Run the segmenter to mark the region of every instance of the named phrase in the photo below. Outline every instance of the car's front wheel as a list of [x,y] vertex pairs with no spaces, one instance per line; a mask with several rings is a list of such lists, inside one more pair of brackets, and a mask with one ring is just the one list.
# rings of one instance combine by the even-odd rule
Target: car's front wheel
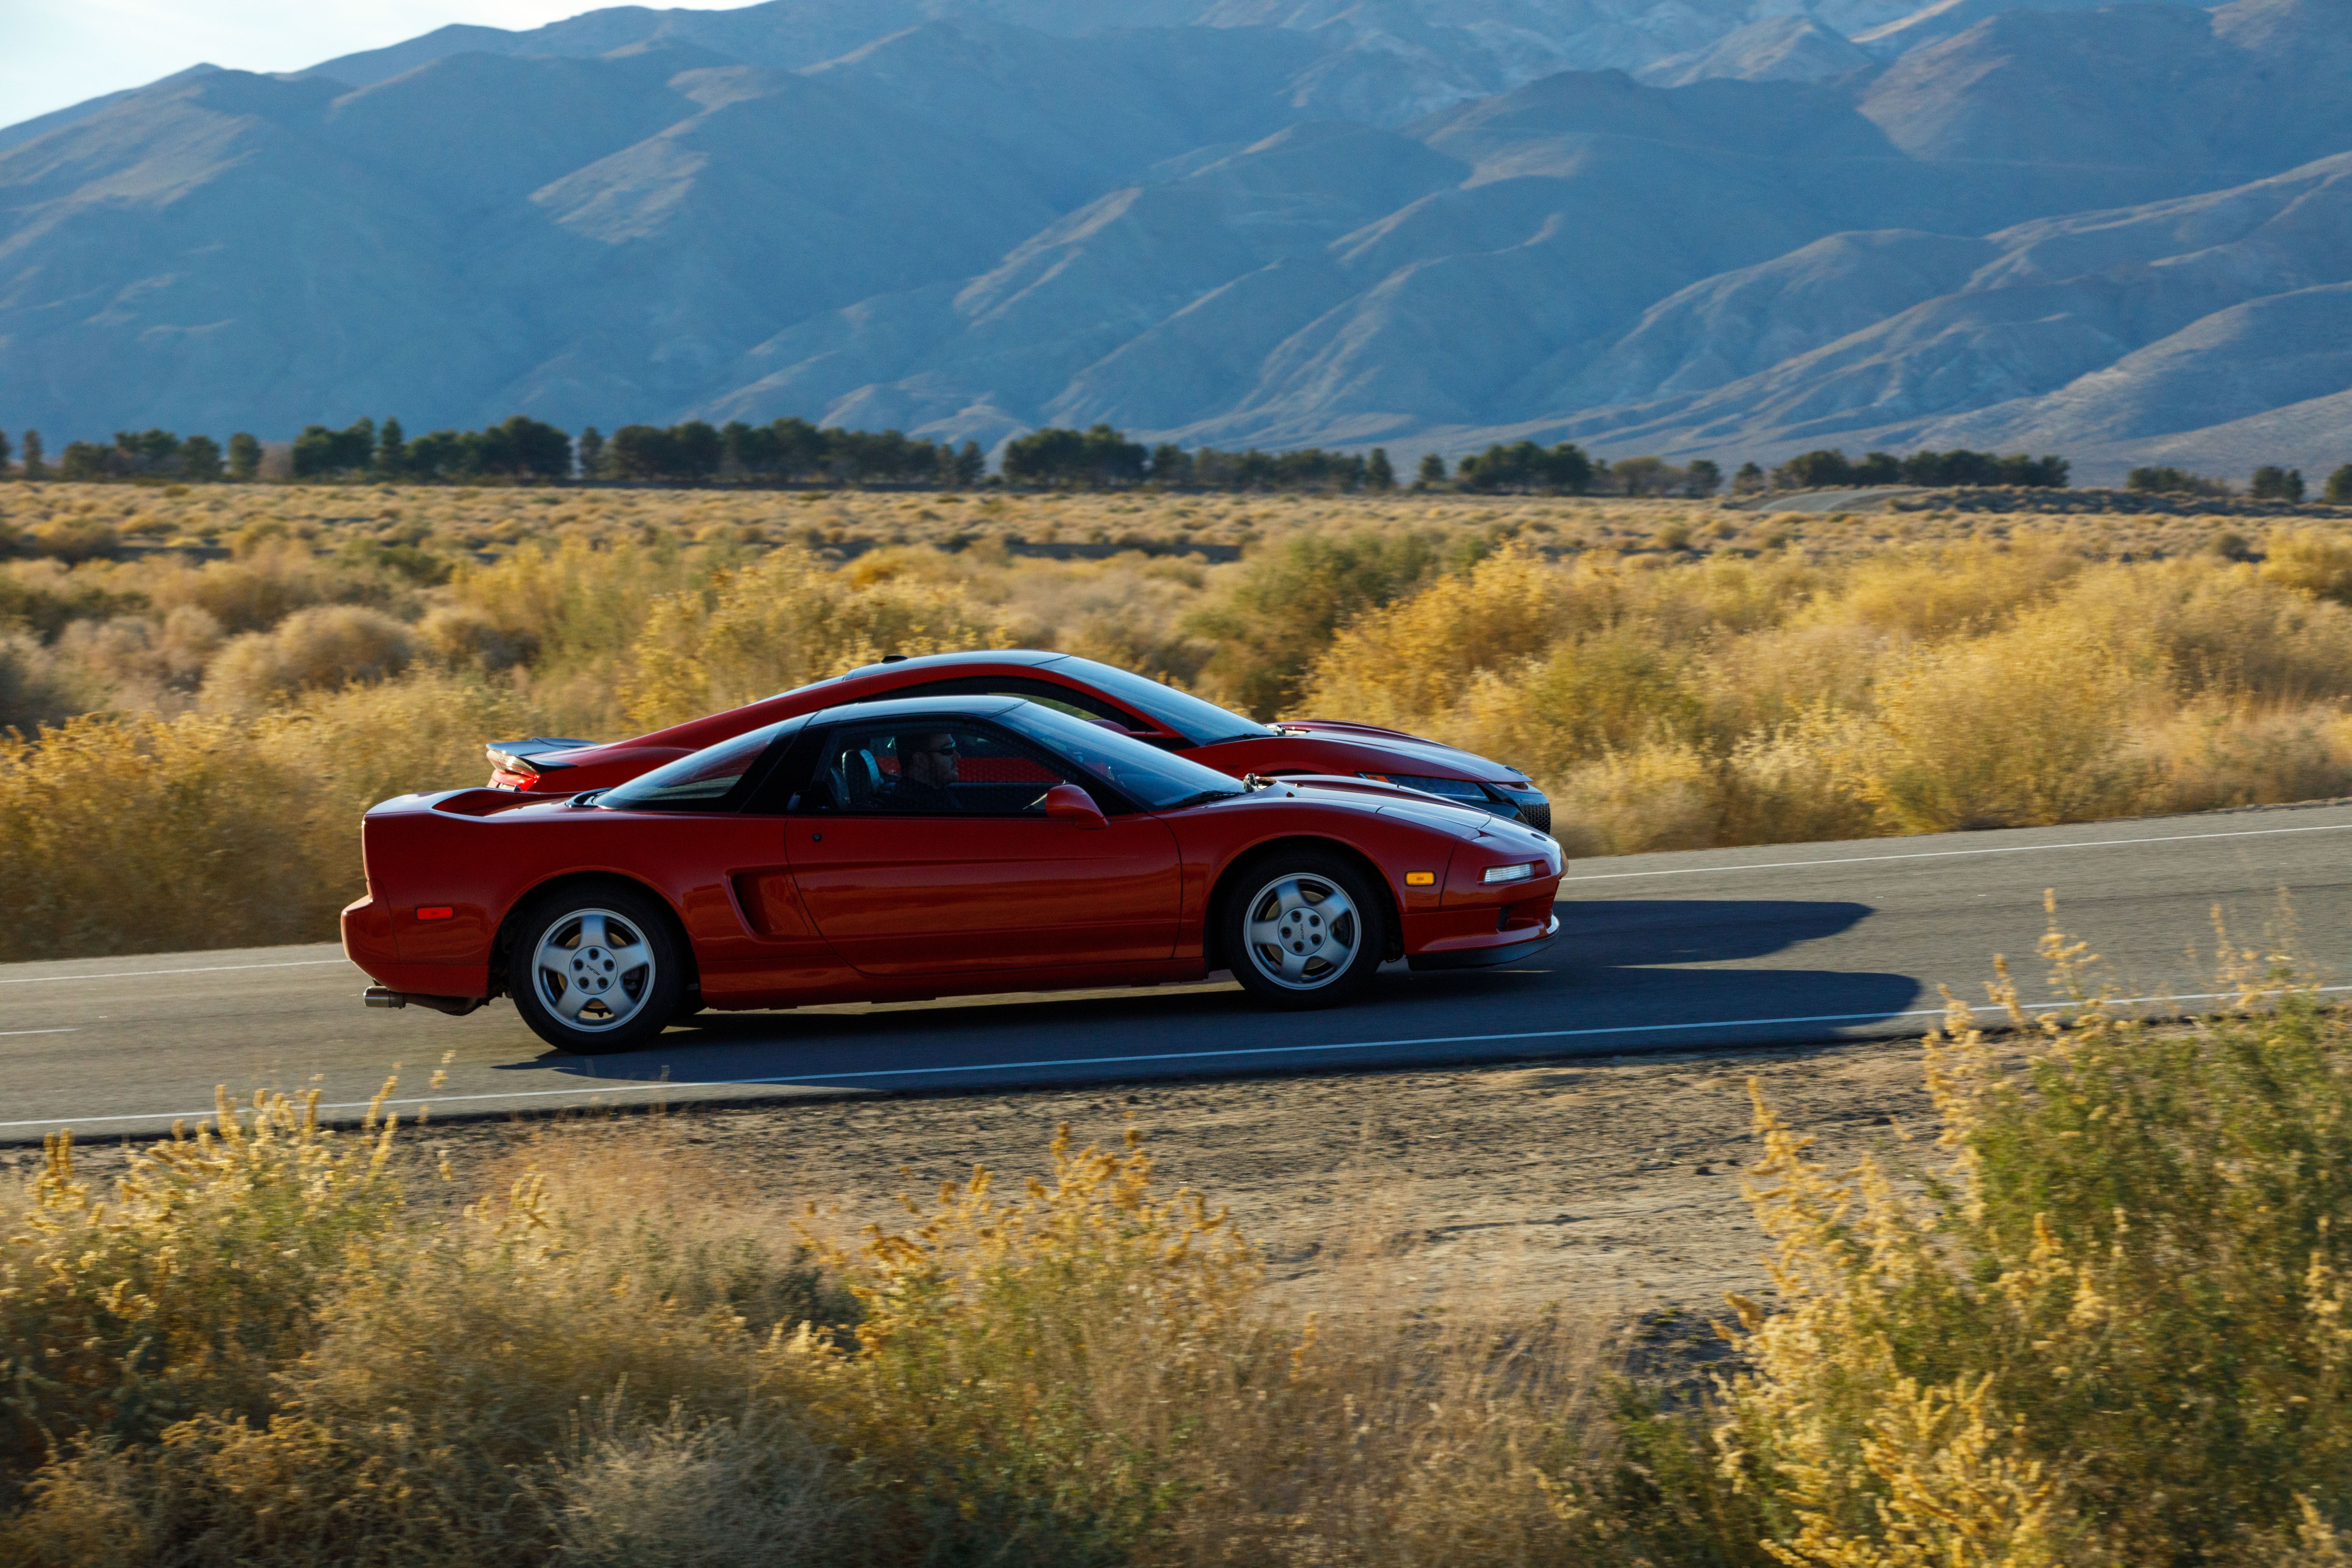
[[519,1013],[540,1037],[559,1048],[583,1055],[630,1050],[651,1040],[678,1014],[684,993],[683,963],[665,912],[648,896],[622,887],[595,887],[555,893],[537,902],[523,917],[510,963],[509,986]]
[[1279,1007],[1306,1008],[1337,1004],[1360,993],[1381,961],[1386,945],[1385,905],[1359,868],[1335,855],[1299,852],[1276,856],[1248,869],[1223,909],[1221,948],[1235,978],[1255,995]]

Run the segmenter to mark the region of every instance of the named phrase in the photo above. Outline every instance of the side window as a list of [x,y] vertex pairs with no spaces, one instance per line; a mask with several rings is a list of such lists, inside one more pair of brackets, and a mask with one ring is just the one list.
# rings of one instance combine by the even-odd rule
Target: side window
[[835,729],[823,738],[809,779],[800,793],[795,810],[864,815],[1009,816],[1043,814],[1045,792],[1070,777],[1026,746],[992,728],[958,720],[917,720]]

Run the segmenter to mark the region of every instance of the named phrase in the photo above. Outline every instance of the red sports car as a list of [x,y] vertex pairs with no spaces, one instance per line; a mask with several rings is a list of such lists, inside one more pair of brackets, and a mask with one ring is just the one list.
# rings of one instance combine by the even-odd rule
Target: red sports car
[[1335,1003],[1359,991],[1383,961],[1402,956],[1420,969],[1507,963],[1549,942],[1562,861],[1557,844],[1530,826],[1358,777],[1240,781],[1096,723],[1020,699],[979,694],[854,703],[771,722],[613,786],[557,799],[489,788],[399,797],[373,808],[362,824],[369,894],[343,911],[344,951],[378,984],[368,1002],[465,1013],[502,993],[549,1043],[580,1053],[629,1049],[692,1011],[1194,980],[1223,967],[1268,1004],[1297,1007]]
[[493,788],[565,795],[615,784],[734,735],[824,708],[888,697],[995,695],[1024,698],[1100,723],[1235,777],[1315,774],[1362,776],[1397,784],[1550,831],[1550,803],[1524,773],[1474,754],[1398,731],[1365,725],[1321,721],[1264,725],[1147,678],[1075,656],[1030,650],[995,650],[890,659],[750,704],[631,740],[607,743],[544,737],[489,745]]

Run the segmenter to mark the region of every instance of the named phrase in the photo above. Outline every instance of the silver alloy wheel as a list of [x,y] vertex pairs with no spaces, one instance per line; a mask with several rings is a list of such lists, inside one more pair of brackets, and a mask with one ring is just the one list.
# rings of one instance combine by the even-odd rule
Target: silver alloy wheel
[[1294,991],[1314,991],[1347,973],[1363,941],[1363,921],[1345,890],[1329,879],[1308,871],[1284,874],[1263,887],[1248,904],[1244,932],[1249,959],[1258,973],[1273,984]]
[[620,914],[601,908],[570,911],[551,923],[541,935],[530,963],[538,1000],[556,1017],[576,1030],[599,1033],[619,1028],[636,1016],[653,989],[656,973],[654,953],[635,924]]

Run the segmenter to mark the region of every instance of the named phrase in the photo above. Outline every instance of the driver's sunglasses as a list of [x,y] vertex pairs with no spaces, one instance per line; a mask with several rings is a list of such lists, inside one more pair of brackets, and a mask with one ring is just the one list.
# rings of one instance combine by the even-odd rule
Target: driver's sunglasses
[[941,744],[934,746],[919,746],[916,749],[918,753],[940,756],[953,756],[958,754],[958,748],[954,741],[950,740]]

